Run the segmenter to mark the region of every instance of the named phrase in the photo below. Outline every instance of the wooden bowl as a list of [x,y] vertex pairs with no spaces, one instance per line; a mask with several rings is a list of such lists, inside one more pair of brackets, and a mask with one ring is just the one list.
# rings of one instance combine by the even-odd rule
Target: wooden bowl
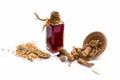
[[100,40],[102,42],[101,51],[100,49],[99,53],[96,53],[98,54],[94,57],[92,58],[95,58],[103,53],[106,48],[107,44],[107,40],[105,36],[102,32],[96,31],[91,33],[85,38],[85,39],[83,43],[83,48],[87,47],[86,46],[86,43],[89,43],[89,41],[94,40]]

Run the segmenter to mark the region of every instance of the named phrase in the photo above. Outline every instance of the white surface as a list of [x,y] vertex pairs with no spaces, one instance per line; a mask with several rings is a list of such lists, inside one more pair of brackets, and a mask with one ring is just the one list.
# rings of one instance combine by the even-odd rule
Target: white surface
[[103,32],[106,36],[108,41],[108,44],[106,49],[104,53],[96,60],[90,61],[95,63],[95,64],[92,68],[98,71],[101,75],[97,75],[92,72],[92,70],[81,65],[76,62],[72,63],[71,67],[68,67],[68,63],[63,63],[59,61],[56,57],[53,57],[47,60],[35,60],[34,62],[30,62],[21,58],[17,57],[13,54],[10,52],[4,51],[0,51],[0,80],[107,80],[120,79],[119,74],[120,74],[119,69],[120,68],[119,63],[119,55],[120,57],[119,48],[119,44],[120,38],[118,37],[120,33],[119,27],[120,25],[120,4],[119,0],[65,0],[0,0],[0,49],[4,48],[6,49],[15,50],[16,45],[27,42],[35,41],[37,46],[43,51],[47,51],[45,47],[45,30],[42,34],[41,32],[42,26],[44,23],[37,20],[34,19],[36,19],[33,13],[37,12],[41,18],[44,18],[49,17],[50,13],[55,10],[55,11],[59,11],[61,15],[61,17],[65,24],[65,33],[64,42],[65,47],[69,52],[72,50],[72,46],[74,46],[81,47],[84,39],[88,34],[94,31],[99,31]]

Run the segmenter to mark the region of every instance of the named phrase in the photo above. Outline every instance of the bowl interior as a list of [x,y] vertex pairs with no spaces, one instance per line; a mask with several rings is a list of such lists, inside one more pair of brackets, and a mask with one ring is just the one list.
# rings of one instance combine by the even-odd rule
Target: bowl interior
[[93,32],[88,35],[85,39],[83,43],[83,47],[84,49],[86,47],[86,43],[89,43],[89,41],[94,40],[100,40],[102,43],[102,47],[101,45],[102,48],[100,52],[94,57],[96,57],[103,53],[103,52],[106,48],[107,44],[107,41],[105,36],[102,32],[96,31],[97,32]]

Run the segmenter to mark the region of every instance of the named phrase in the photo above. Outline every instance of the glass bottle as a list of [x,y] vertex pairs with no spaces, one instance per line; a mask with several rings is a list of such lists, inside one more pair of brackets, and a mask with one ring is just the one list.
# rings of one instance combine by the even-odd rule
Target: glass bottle
[[48,25],[46,27],[46,43],[47,49],[53,53],[56,52],[58,52],[61,47],[63,47],[63,42],[64,28],[64,23],[61,21],[59,13],[57,11],[53,11],[51,14],[50,19],[48,21]]
[[53,53],[58,52],[61,47],[62,49],[64,40],[63,38],[64,36],[64,23],[61,21],[59,12],[55,11],[54,10],[51,14],[49,19],[44,19],[38,18],[40,17],[36,14],[38,13],[34,13],[37,18],[38,19],[42,21],[45,21],[46,22],[44,26],[43,27],[43,31],[46,26],[46,46],[49,51]]
[[53,52],[58,52],[61,47],[63,47],[63,43],[64,31],[64,23],[59,23],[61,24],[52,24],[47,26],[46,31],[46,39],[47,49],[52,52],[55,53]]

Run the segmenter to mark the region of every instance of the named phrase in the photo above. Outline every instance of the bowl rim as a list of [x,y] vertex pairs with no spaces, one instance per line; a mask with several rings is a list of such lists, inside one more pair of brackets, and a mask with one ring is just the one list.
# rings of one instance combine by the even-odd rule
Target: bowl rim
[[85,48],[86,47],[86,43],[90,41],[90,39],[96,38],[94,39],[100,38],[98,39],[102,40],[103,43],[104,41],[103,46],[100,52],[94,57],[92,58],[95,58],[100,55],[104,52],[107,46],[107,39],[103,32],[99,31],[95,31],[90,33],[86,36],[86,37],[83,42],[83,46],[81,47]]

